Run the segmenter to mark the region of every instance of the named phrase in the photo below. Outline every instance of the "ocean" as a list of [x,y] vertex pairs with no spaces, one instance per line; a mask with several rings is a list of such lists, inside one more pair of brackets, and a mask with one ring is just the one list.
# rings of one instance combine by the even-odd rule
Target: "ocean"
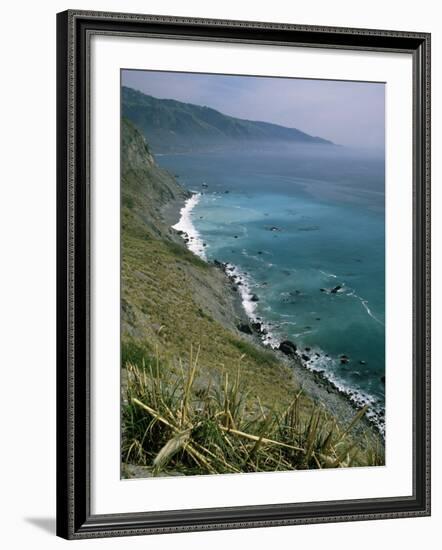
[[368,404],[371,420],[384,431],[385,399],[385,195],[383,155],[344,147],[316,145],[266,145],[257,148],[241,148],[200,153],[156,155],[158,163],[176,175],[181,184],[195,193],[185,206],[178,227],[189,234],[189,248],[206,260],[226,263],[238,282],[244,306],[250,318],[262,322],[267,332],[264,338],[266,344],[275,347],[284,339],[292,340],[303,355],[306,368],[320,372],[358,405]]

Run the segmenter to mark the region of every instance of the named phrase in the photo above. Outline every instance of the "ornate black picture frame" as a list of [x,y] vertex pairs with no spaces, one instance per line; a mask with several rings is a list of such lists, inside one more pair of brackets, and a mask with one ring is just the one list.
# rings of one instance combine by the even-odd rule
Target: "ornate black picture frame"
[[[69,539],[165,533],[186,531],[226,529],[423,516],[430,514],[430,34],[422,33],[199,19],[68,10],[57,15],[57,217],[57,317],[57,535]],[[413,54],[413,262],[413,378],[413,496],[355,500],[242,506],[238,507],[92,515],[90,505],[90,293],[89,283],[90,265],[89,232],[91,211],[89,205],[89,157],[90,139],[88,122],[90,41],[93,34],[162,37],[169,39],[215,41],[405,53]]]

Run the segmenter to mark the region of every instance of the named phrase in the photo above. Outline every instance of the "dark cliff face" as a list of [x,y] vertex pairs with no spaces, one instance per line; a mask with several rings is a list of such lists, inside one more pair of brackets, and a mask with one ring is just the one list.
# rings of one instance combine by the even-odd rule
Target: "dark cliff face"
[[[178,222],[178,211],[191,194],[177,182],[174,176],[157,164],[145,139],[134,125],[123,118],[121,124],[121,185],[122,301],[123,339],[129,334],[152,342],[156,341],[155,328],[165,323],[171,327],[186,308],[192,317],[189,304],[194,302],[194,310],[198,311],[202,306],[215,319],[221,320],[231,327],[235,327],[235,313],[229,289],[225,290],[226,280],[221,271],[205,262],[188,250],[183,240],[164,218],[164,207],[174,204]],[[183,294],[180,300],[176,299],[178,294]],[[188,330],[187,323],[181,328]],[[197,325],[194,319],[191,324]],[[187,350],[178,350],[183,353]]]
[[123,213],[126,217],[137,218],[149,228],[154,235],[171,237],[175,234],[164,222],[161,215],[161,210],[168,202],[176,200],[183,201],[190,196],[189,192],[182,187],[170,173],[158,166],[145,139],[134,125],[123,117],[121,124],[121,175],[122,203]]
[[126,87],[122,87],[122,115],[134,123],[148,140],[154,151],[176,151],[197,150],[218,147],[230,147],[242,144],[259,143],[276,143],[281,142],[307,144],[331,144],[331,142],[318,137],[312,136],[295,128],[289,128],[265,122],[240,119],[226,115],[209,107],[190,104],[168,99],[159,99]]

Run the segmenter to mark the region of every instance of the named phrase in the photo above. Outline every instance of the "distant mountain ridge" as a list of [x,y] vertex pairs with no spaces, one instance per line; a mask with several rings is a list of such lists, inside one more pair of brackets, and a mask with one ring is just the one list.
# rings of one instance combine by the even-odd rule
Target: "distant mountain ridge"
[[135,124],[149,142],[153,152],[184,151],[197,150],[241,143],[257,142],[261,143],[280,141],[296,143],[334,145],[331,141],[318,137],[310,135],[295,128],[290,128],[267,122],[246,120],[229,116],[209,107],[191,104],[169,99],[159,99],[128,87],[122,87],[122,115]]

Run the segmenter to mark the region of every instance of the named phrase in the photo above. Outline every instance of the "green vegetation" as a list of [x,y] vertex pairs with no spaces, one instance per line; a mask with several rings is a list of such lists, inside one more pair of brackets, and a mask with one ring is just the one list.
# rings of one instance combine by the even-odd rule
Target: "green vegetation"
[[[303,392],[291,369],[274,354],[238,331],[236,327],[243,318],[235,302],[238,298],[227,283],[225,275],[220,269],[201,260],[187,250],[181,238],[163,219],[163,208],[174,201],[181,205],[189,195],[169,173],[156,164],[144,139],[131,122],[122,119],[122,327],[123,432],[122,451],[123,470],[130,466],[154,468],[156,473],[173,470],[194,473],[275,469],[372,464],[380,461],[376,438],[359,437],[352,441],[353,434],[314,403],[313,399]],[[198,349],[198,363],[188,354],[191,348]],[[232,429],[247,434],[238,436]]]
[[[158,347],[164,357],[173,362],[185,354],[190,345],[201,346],[201,357],[207,371],[229,370],[242,356],[243,376],[253,393],[266,394],[270,400],[283,398],[285,402],[299,386],[290,381],[292,377],[289,369],[275,358],[274,354],[244,340],[236,329],[238,320],[233,293],[226,283],[225,275],[217,268],[206,263],[186,249],[181,238],[165,224],[161,216],[161,206],[176,198],[184,200],[188,195],[170,175],[155,164],[143,139],[131,123],[123,120],[123,196],[133,199],[132,209],[123,203],[122,212],[122,314],[123,366],[128,350],[142,349],[148,351]],[[158,189],[158,181],[166,185],[167,193]],[[139,359],[131,355],[130,359],[137,363]],[[130,155],[125,154],[129,147]]]
[[289,128],[265,122],[245,120],[232,117],[208,107],[190,104],[170,99],[159,99],[142,93],[130,88],[122,87],[122,108],[123,116],[129,119],[140,129],[155,151],[204,149],[210,147],[241,142],[278,140],[288,142],[318,144],[331,144],[331,142],[321,138],[312,136],[294,128]]
[[199,353],[190,351],[189,369],[181,368],[178,373],[158,356],[139,367],[131,363],[127,364],[127,386],[123,411],[123,459],[125,463],[134,463],[144,466],[146,474],[158,475],[170,472],[188,475],[328,468],[383,464],[382,450],[373,448],[363,454],[349,435],[351,428],[365,413],[365,408],[358,412],[350,426],[342,430],[333,418],[322,408],[316,408],[306,417],[302,412],[302,393],[298,391],[286,407],[265,407],[258,397],[251,403],[241,376],[241,364],[237,365],[234,377],[226,371],[221,373],[220,380],[200,380]]

